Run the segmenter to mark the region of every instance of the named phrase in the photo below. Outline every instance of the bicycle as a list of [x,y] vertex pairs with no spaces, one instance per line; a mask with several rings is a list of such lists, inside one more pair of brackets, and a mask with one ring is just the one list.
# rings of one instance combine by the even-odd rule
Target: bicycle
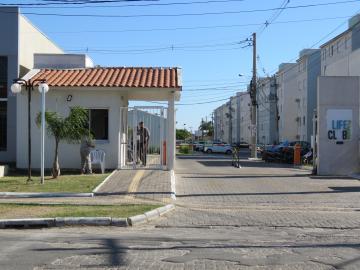
[[241,167],[240,162],[240,148],[238,147],[234,147],[232,150],[232,166],[237,167],[235,168],[239,168]]

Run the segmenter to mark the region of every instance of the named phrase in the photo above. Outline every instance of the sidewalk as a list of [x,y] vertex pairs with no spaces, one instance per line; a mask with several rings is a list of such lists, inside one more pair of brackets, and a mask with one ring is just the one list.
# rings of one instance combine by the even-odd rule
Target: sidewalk
[[100,188],[95,192],[95,196],[93,197],[43,198],[0,198],[0,203],[14,202],[19,203],[56,203],[102,205],[150,203],[158,202],[163,203],[171,203],[171,175],[169,171],[142,169],[135,170],[130,169],[126,170],[116,170]]
[[169,171],[142,169],[138,169],[136,170],[117,170],[99,190],[95,193],[95,197],[98,196],[121,195],[125,195],[125,198],[134,198],[147,199],[165,202],[169,202],[171,198],[171,175]]

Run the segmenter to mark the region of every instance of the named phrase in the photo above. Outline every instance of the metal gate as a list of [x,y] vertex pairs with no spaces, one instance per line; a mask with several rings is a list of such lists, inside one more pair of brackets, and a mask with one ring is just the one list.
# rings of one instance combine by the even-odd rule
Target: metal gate
[[[159,106],[147,106],[145,107],[126,107],[120,108],[120,137],[119,158],[120,156],[119,168],[124,169],[146,168],[159,169],[163,169],[166,164],[166,145],[167,109]],[[143,123],[143,128],[139,127],[141,122]],[[148,136],[148,140],[143,139]]]

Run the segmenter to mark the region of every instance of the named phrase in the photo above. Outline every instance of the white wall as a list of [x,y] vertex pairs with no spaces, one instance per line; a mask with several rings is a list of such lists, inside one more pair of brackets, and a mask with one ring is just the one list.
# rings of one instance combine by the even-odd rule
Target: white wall
[[[359,81],[359,77],[346,77],[324,76],[318,78],[318,127],[317,132],[318,140],[318,174],[323,175],[347,175],[359,172],[359,92],[360,86]],[[342,144],[336,143],[342,139],[332,140],[328,137],[327,113],[329,109],[344,110],[352,110],[352,122],[351,139],[345,140]]]
[[[123,99],[119,91],[102,91],[87,90],[83,88],[79,90],[61,90],[52,88],[46,95],[46,107],[48,111],[55,111],[64,116],[68,115],[71,106],[81,106],[85,108],[98,108],[109,109],[109,140],[105,142],[96,142],[96,148],[103,149],[106,153],[106,168],[117,168],[118,163],[119,131],[119,127],[120,107],[127,106],[127,100]],[[27,168],[27,95],[24,93],[19,95],[17,106],[17,128],[18,132],[17,141],[17,167],[22,168]],[[33,92],[31,120],[32,128],[31,137],[32,135],[32,162],[33,168],[39,168],[40,164],[40,129],[36,126],[35,121],[36,116],[40,109],[40,95],[36,88]],[[59,152],[60,168],[80,168],[80,144],[69,144],[61,142]],[[54,155],[54,137],[45,137],[45,168],[51,168]],[[66,99],[69,94],[73,96],[72,101],[67,103]]]

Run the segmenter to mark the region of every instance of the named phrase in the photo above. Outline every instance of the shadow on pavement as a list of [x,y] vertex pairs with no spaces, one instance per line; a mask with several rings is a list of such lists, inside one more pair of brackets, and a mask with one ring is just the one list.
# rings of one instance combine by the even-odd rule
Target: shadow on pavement
[[179,194],[175,195],[179,198],[182,197],[202,197],[233,196],[259,196],[280,195],[301,195],[322,194],[328,194],[345,193],[360,192],[359,187],[355,188],[357,189],[353,189],[335,190],[334,189],[331,191],[311,191],[289,192],[273,192],[257,193],[259,192],[253,193],[207,193],[185,194]]
[[360,186],[348,186],[344,187],[328,187],[331,189],[338,192],[360,192]]
[[[267,163],[263,161],[253,161],[241,160],[239,164],[243,167],[248,167],[269,168],[293,168],[295,167],[291,164],[271,163]],[[228,160],[210,160],[202,161],[204,160],[196,161],[199,163],[205,166],[210,167],[232,167],[231,165],[231,161],[230,159]]]
[[191,178],[198,179],[229,179],[246,178],[250,178],[248,179],[255,178],[284,178],[303,177],[308,177],[309,175],[305,174],[301,174],[281,175],[226,175],[208,174],[210,175],[199,174],[202,176],[182,176],[183,180],[185,178],[193,179]]

